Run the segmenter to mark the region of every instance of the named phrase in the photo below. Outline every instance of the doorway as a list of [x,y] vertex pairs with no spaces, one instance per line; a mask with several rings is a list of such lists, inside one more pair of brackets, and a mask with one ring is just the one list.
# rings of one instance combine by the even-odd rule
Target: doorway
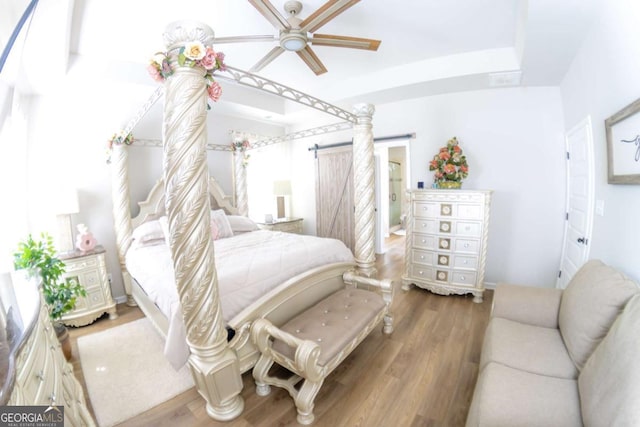
[[389,237],[391,233],[402,234],[406,207],[405,203],[410,173],[410,139],[404,139],[375,144],[375,176],[376,214],[375,241],[375,253],[380,254],[386,253],[386,246],[385,239]]
[[402,176],[401,163],[394,161],[388,161],[389,177],[389,230],[391,233],[401,228],[402,228],[401,214],[402,210],[401,196],[403,191],[402,185],[403,181]]

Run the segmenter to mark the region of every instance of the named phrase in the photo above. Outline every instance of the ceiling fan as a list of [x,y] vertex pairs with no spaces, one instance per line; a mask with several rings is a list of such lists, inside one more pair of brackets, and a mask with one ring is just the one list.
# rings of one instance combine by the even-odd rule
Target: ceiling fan
[[380,40],[314,33],[321,27],[361,0],[329,0],[313,13],[303,20],[297,16],[302,9],[302,4],[298,1],[287,1],[284,5],[284,10],[288,15],[287,19],[276,10],[269,0],[248,0],[279,32],[279,35],[240,36],[215,38],[214,43],[250,42],[255,41],[278,41],[279,45],[275,47],[269,52],[250,69],[251,72],[258,72],[284,52],[289,51],[296,52],[299,56],[316,75],[324,74],[327,70],[310,46],[310,45],[352,48],[376,51],[380,44]]

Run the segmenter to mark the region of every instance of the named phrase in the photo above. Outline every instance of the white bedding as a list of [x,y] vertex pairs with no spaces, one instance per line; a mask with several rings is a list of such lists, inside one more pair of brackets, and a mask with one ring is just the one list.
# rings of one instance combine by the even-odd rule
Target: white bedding
[[[339,262],[353,262],[353,255],[343,243],[337,240],[297,234],[261,230],[240,234],[214,241],[215,259],[223,317],[226,323],[260,297],[283,282],[314,267]],[[168,318],[170,324],[165,347],[165,353],[173,365],[177,367],[185,363],[189,352],[186,344],[184,323],[181,315],[177,290],[174,283],[173,267],[169,248],[165,243],[139,247],[133,246],[128,252],[126,258],[127,269],[131,275],[141,286],[150,298]]]

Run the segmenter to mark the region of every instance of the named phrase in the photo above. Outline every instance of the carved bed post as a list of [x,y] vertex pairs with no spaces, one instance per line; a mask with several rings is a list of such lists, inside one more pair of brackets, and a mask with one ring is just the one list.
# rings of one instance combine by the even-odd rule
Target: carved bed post
[[353,111],[357,119],[354,129],[353,152],[354,188],[355,246],[354,250],[358,274],[368,277],[375,277],[377,273],[375,265],[375,173],[372,120],[372,116],[375,110],[374,105],[362,103],[354,106]]
[[187,340],[190,350],[189,363],[196,387],[207,402],[206,408],[210,417],[219,420],[231,420],[242,412],[244,405],[241,395],[242,383],[238,359],[227,343],[218,291],[217,275],[214,260],[214,249],[210,228],[210,204],[208,194],[208,171],[206,155],[206,128],[207,94],[204,69],[198,66],[180,66],[177,61],[179,49],[187,43],[199,41],[206,46],[210,46],[214,36],[213,31],[204,24],[192,22],[176,22],[167,27],[164,37],[168,52],[175,73],[165,81],[165,102],[163,127],[165,200],[170,233],[170,246],[175,273],[175,279],[187,332]]
[[111,149],[110,159],[111,163],[112,195],[113,211],[116,234],[116,240],[119,260],[123,278],[123,282],[127,299],[126,304],[130,306],[137,306],[132,296],[131,283],[131,278],[126,268],[125,259],[125,255],[131,243],[132,235],[132,227],[130,211],[130,197],[128,171],[128,149],[126,145],[118,144],[114,144]]
[[244,150],[237,149],[233,151],[234,190],[235,204],[238,211],[239,215],[248,216],[248,201],[247,186],[246,155]]

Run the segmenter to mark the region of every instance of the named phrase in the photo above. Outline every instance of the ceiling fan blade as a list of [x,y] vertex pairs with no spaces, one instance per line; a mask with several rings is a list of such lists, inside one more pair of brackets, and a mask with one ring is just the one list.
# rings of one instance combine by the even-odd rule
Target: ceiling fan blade
[[303,31],[310,32],[314,32],[329,21],[349,8],[361,0],[330,0],[322,6],[300,23],[300,27]]
[[270,63],[281,54],[285,51],[282,47],[276,46],[274,48],[249,70],[249,72],[257,72],[261,70]]
[[290,25],[287,21],[268,0],[248,0],[273,26],[280,30],[290,29]]
[[314,45],[339,47],[359,49],[375,51],[377,50],[381,42],[380,40],[343,36],[329,35],[319,34],[315,34],[308,40]]
[[232,43],[245,42],[268,42],[273,41],[278,39],[278,37],[273,35],[252,35],[250,36],[239,36],[221,37],[217,37],[212,40],[214,44]]
[[298,55],[316,75],[320,75],[328,71],[327,70],[320,60],[309,46],[306,46],[305,48],[296,52]]

